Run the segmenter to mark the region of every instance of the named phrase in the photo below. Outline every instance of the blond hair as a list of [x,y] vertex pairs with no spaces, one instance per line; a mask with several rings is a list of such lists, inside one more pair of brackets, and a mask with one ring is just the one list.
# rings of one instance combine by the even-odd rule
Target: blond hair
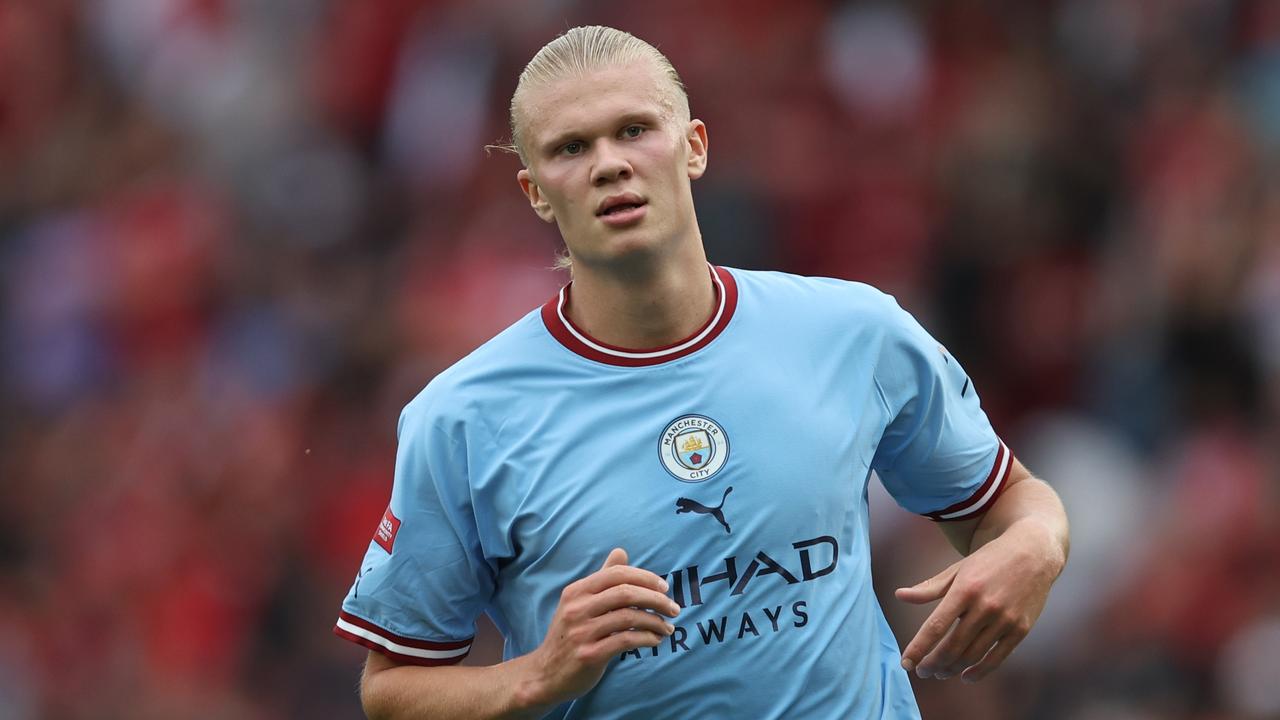
[[571,28],[542,47],[527,64],[520,75],[510,103],[510,124],[512,143],[499,148],[517,153],[524,164],[528,165],[521,130],[523,125],[520,100],[530,87],[546,84],[567,76],[582,75],[597,69],[624,64],[641,59],[651,60],[664,78],[669,81],[671,91],[663,94],[662,102],[675,117],[686,122],[691,118],[687,95],[683,82],[668,58],[650,44],[626,32],[605,26],[583,26]]

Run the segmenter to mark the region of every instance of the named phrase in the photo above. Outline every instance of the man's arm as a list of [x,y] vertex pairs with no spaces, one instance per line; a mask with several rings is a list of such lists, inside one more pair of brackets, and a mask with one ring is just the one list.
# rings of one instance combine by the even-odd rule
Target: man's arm
[[547,708],[540,709],[530,702],[519,697],[520,678],[523,674],[521,666],[527,662],[527,656],[492,666],[482,667],[447,666],[443,667],[422,667],[397,664],[377,651],[370,651],[361,680],[361,698],[365,713],[372,720],[406,717],[530,718],[540,716]]
[[666,595],[667,583],[652,572],[627,565],[626,551],[614,548],[600,570],[565,587],[543,644],[531,653],[490,667],[423,667],[397,664],[380,653],[370,652],[361,681],[361,697],[366,715],[375,720],[398,718],[538,718],[553,707],[586,693],[598,683],[609,661],[628,650],[656,646],[674,631],[661,615],[676,617],[680,607]]
[[1065,511],[1056,493],[1015,459],[1003,493],[985,514],[973,520],[939,524],[950,543],[966,556],[937,575],[910,588],[897,589],[897,598],[917,605],[942,599],[903,652],[903,667],[921,677],[949,678],[959,673],[965,681],[978,681],[998,667],[1029,631],[1043,609],[1051,586],[1063,569],[1069,552],[1069,530]]

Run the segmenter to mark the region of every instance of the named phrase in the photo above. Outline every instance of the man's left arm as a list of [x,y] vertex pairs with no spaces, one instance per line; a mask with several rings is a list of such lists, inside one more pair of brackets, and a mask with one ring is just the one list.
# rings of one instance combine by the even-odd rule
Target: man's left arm
[[1015,459],[1004,490],[985,514],[971,520],[938,523],[948,539],[965,557],[937,575],[914,586],[895,591],[898,599],[918,605],[942,599],[903,652],[902,666],[923,678],[947,679],[956,675],[969,682],[980,680],[1000,665],[1027,634],[1044,607],[1051,586],[1062,571],[1069,552],[1069,530],[1065,510],[1056,493]]

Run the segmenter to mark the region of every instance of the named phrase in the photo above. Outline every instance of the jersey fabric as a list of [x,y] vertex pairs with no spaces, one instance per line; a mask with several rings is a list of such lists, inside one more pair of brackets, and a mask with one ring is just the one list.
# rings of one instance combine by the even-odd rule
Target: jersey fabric
[[391,502],[344,603],[334,632],[403,663],[449,664],[467,655],[479,614],[487,612],[504,636],[506,659],[528,653],[542,643],[564,586],[597,570],[612,547],[624,547],[632,563],[663,576],[681,609],[671,638],[614,659],[593,691],[550,712],[552,718],[919,718],[897,645],[873,593],[869,553],[867,487],[873,469],[901,506],[940,521],[972,518],[991,505],[1004,486],[1012,458],[981,410],[978,396],[958,363],[887,295],[860,283],[715,267],[711,269],[718,309],[699,333],[681,343],[640,353],[597,342],[566,319],[571,286],[434,379],[402,412]]

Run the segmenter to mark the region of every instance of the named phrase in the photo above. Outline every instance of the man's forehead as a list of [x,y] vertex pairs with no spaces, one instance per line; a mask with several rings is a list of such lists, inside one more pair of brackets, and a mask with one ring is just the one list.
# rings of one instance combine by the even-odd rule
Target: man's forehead
[[650,61],[635,61],[626,65],[613,65],[579,74],[572,74],[550,80],[526,89],[519,101],[530,138],[536,141],[543,135],[553,135],[578,126],[608,121],[614,118],[643,113],[666,115],[672,111],[672,101],[657,68]]

